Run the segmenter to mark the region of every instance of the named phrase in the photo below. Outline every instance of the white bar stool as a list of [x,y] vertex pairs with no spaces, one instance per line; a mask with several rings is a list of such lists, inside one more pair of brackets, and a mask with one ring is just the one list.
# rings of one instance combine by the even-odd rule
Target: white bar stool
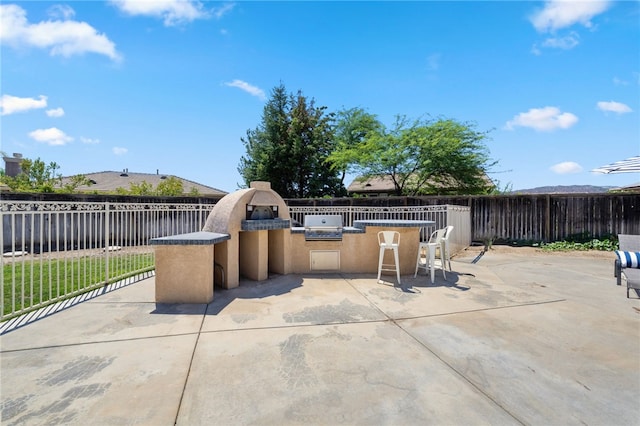
[[[433,232],[427,242],[420,242],[416,262],[416,266],[414,275],[414,279],[416,277],[419,269],[422,268],[430,271],[431,284],[435,282],[436,253],[439,249],[439,263],[445,279],[446,281],[445,262],[442,249],[443,245],[443,239],[446,233],[446,228],[440,229]],[[421,263],[422,251],[425,250],[425,261],[424,265]]]
[[[380,249],[379,252],[379,260],[377,281],[380,282],[381,272],[383,271],[396,272],[398,284],[401,284],[400,274],[399,253],[400,233],[396,231],[380,231],[378,234],[378,241]],[[394,255],[394,265],[388,264],[384,264],[383,260],[386,250],[392,250]]]

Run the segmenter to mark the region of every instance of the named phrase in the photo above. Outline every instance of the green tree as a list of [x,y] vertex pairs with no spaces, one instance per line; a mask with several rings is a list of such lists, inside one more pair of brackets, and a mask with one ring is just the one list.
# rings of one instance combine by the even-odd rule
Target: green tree
[[155,195],[155,191],[153,185],[143,180],[142,182],[138,183],[132,182],[128,191],[125,190],[124,194],[133,195]]
[[39,192],[50,193],[55,192],[56,188],[60,186],[62,179],[61,175],[57,173],[59,166],[54,162],[46,164],[39,158],[35,160],[24,158],[20,164],[22,172],[15,177],[3,176],[3,181],[12,191],[21,192]]
[[376,176],[385,176],[391,178],[397,195],[458,194],[484,194],[492,190],[492,184],[486,179],[486,173],[490,167],[496,164],[490,160],[487,148],[483,143],[489,133],[477,131],[472,123],[461,123],[451,119],[426,120],[420,119],[411,121],[404,116],[397,116],[392,129],[383,128],[379,131],[371,133],[361,142],[350,148],[345,149],[350,152],[335,154],[344,158],[352,158],[352,166],[364,179]]
[[353,171],[352,166],[358,163],[358,146],[364,143],[368,137],[380,132],[382,129],[382,125],[374,114],[367,113],[363,108],[353,108],[349,109],[343,109],[336,114],[336,123],[334,129],[334,135],[335,147],[333,152],[329,156],[327,161],[331,167],[339,172],[341,185],[344,187],[344,180],[348,172]]
[[[132,195],[155,196],[180,196],[184,194],[184,186],[181,180],[174,176],[170,176],[164,179],[154,188],[152,184],[146,181],[138,182],[140,183],[131,182],[128,189],[121,187],[116,188],[115,193],[119,195]],[[195,196],[200,195],[196,187],[191,187],[188,195]]]
[[84,175],[78,174],[70,177],[68,181],[61,186],[60,192],[67,193],[72,193],[76,192],[78,187],[85,185],[86,186],[90,186],[94,183]]
[[333,115],[326,113],[326,107],[317,107],[313,99],[309,100],[299,90],[297,94],[287,95],[284,85],[280,84],[272,90],[271,96],[264,108],[261,122],[256,129],[247,131],[246,137],[241,139],[245,147],[246,155],[241,158],[238,170],[242,176],[246,185],[255,180],[269,181],[275,191],[285,198],[302,198],[341,194],[344,190],[335,170],[326,166],[325,161],[334,148],[332,123]]
[[183,194],[184,190],[182,181],[174,176],[169,176],[169,177],[160,182],[156,187],[155,192],[157,195],[168,196],[179,196]]
[[[3,169],[0,173],[0,181],[8,186],[11,191],[19,192],[54,193],[52,192],[65,193],[74,193],[80,185],[90,185],[93,183],[85,176],[79,174],[71,177],[66,183],[62,184],[62,176],[57,172],[60,168],[57,163],[53,162],[46,164],[39,158],[32,160],[25,158],[20,161],[21,173],[14,177],[7,176]],[[6,154],[2,153],[3,157]]]

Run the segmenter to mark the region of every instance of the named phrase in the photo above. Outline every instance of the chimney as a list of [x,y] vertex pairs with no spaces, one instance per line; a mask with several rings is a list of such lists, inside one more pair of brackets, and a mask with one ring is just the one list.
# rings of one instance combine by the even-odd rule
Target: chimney
[[5,172],[6,176],[10,177],[14,177],[22,173],[21,164],[23,159],[21,153],[13,153],[13,157],[9,157],[5,156],[3,158],[5,162]]

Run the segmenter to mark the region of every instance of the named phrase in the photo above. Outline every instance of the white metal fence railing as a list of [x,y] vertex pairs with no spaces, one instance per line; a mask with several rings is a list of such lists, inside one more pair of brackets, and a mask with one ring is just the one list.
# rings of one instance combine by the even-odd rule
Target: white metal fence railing
[[[91,202],[57,202],[0,200],[0,216],[2,224],[0,239],[2,248],[0,284],[0,301],[2,321],[124,279],[134,281],[155,268],[154,252],[148,241],[153,238],[201,231],[214,204],[174,204]],[[438,228],[451,224],[456,227],[451,240],[453,252],[471,243],[470,220],[470,208],[447,205],[415,207],[289,207],[293,225],[304,223],[304,216],[308,214],[339,214],[343,216],[345,226],[352,226],[355,220],[378,219],[433,220]],[[426,228],[424,238],[430,230]]]
[[0,302],[2,309],[0,321],[129,277],[134,277],[154,269],[154,253],[148,241],[153,238],[201,230],[213,205],[208,204],[158,204],[140,203],[0,201],[1,222],[0,243],[2,250],[0,261],[2,268]]

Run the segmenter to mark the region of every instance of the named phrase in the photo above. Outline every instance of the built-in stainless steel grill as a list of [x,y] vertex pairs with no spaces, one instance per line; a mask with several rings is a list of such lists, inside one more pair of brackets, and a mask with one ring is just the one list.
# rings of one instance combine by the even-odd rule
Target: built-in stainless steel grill
[[310,241],[341,241],[342,239],[343,228],[342,215],[305,215],[304,220],[305,240]]

